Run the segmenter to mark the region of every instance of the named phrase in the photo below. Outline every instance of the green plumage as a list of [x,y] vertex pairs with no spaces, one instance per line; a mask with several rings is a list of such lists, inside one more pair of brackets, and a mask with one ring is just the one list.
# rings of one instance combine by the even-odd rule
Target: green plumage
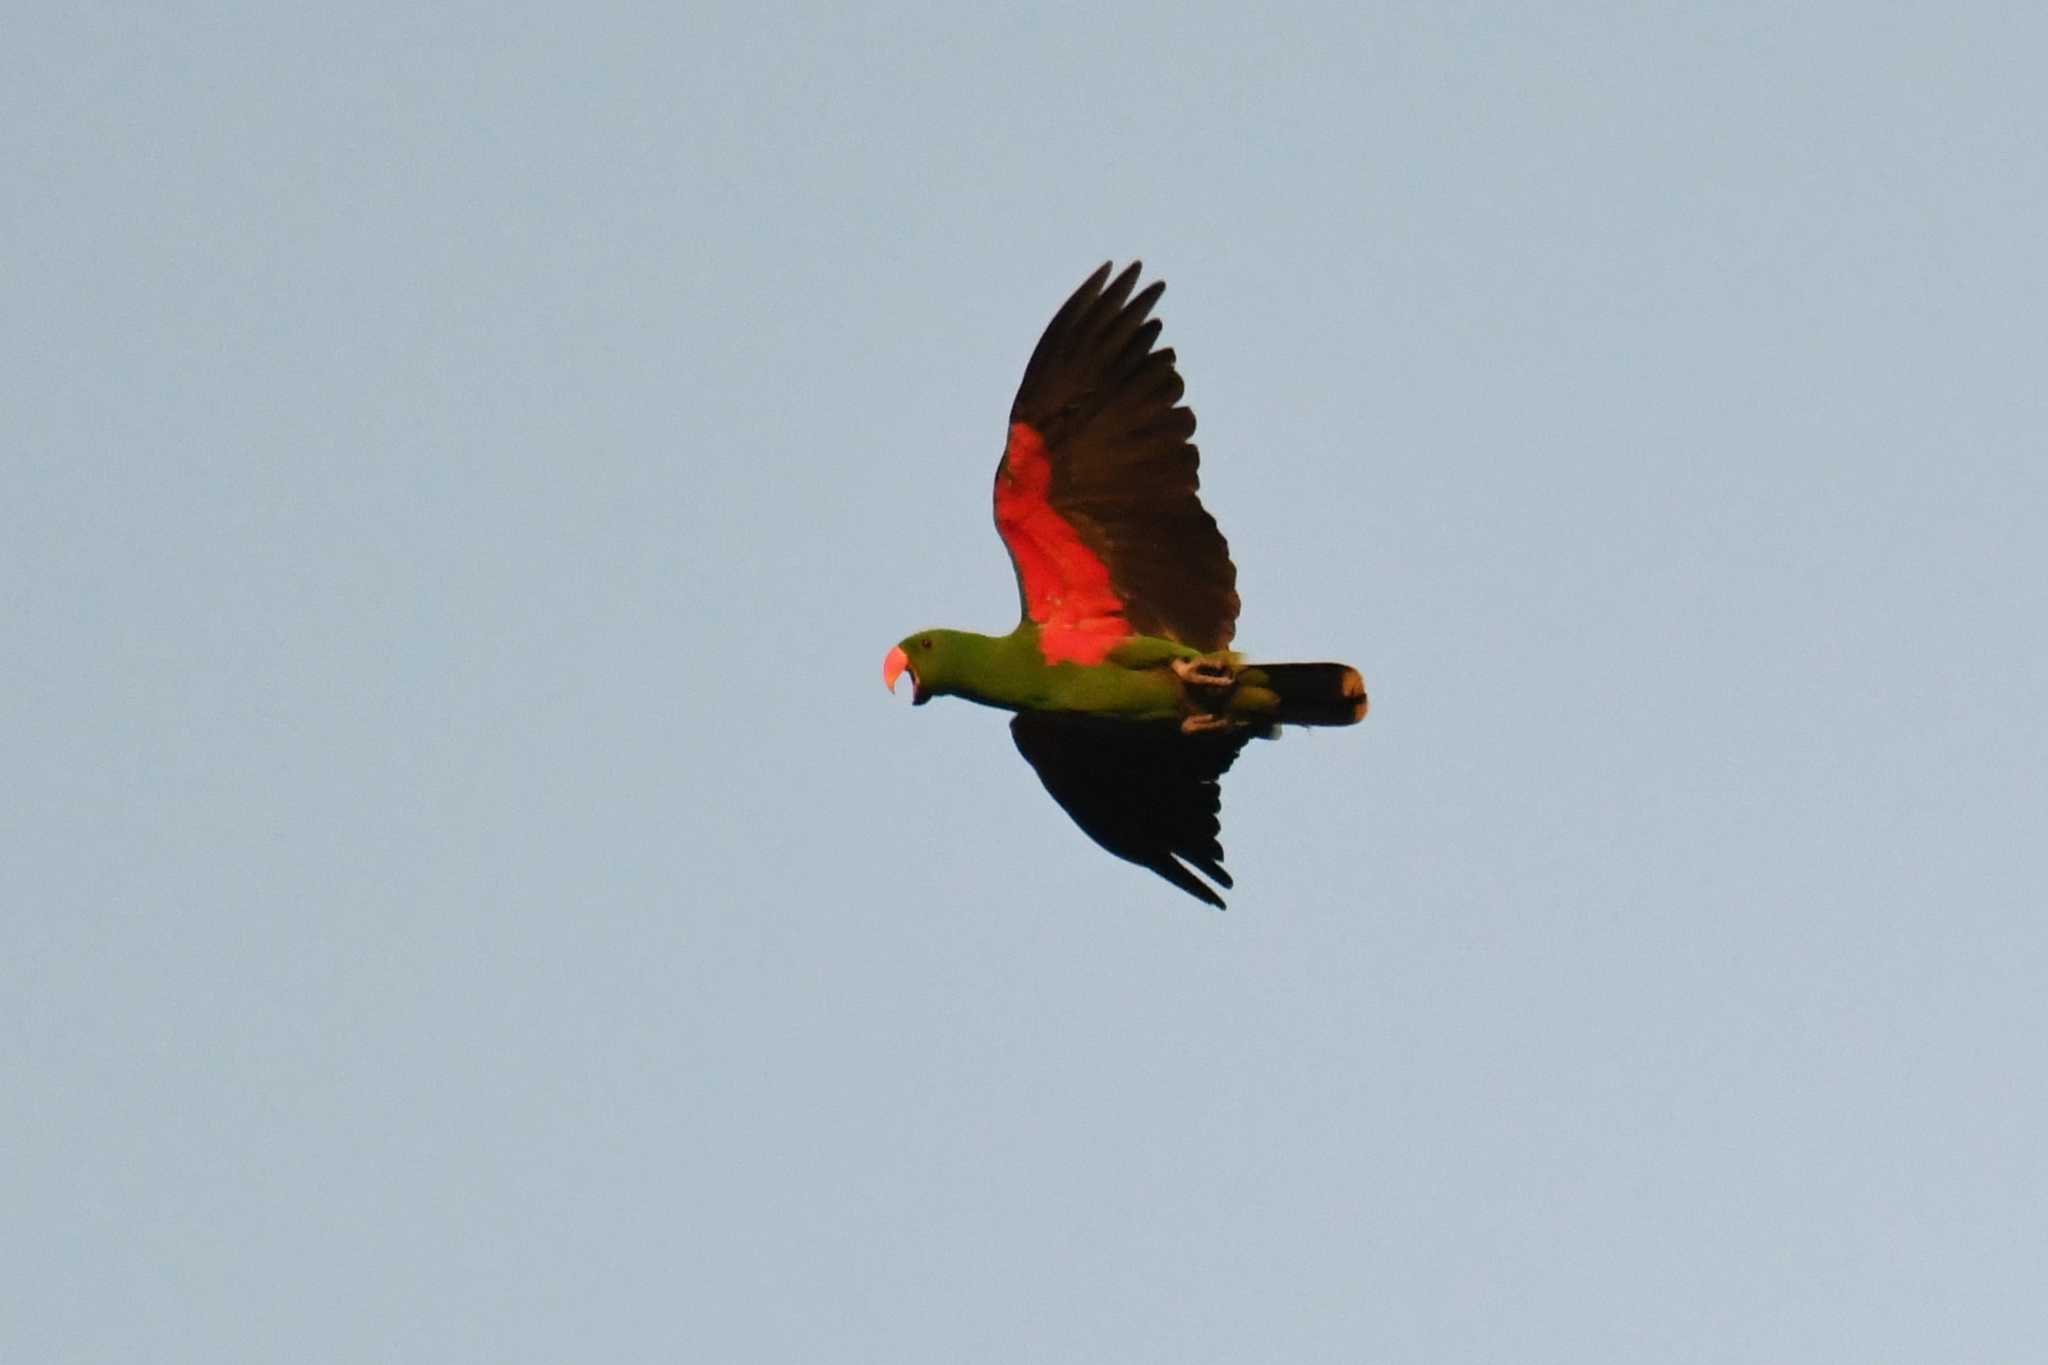
[[1040,647],[1038,627],[1028,621],[1004,637],[935,628],[902,641],[919,694],[953,696],[1010,711],[1040,710],[1112,715],[1134,720],[1165,720],[1179,717],[1179,681],[1170,670],[1169,659],[1193,652],[1167,641],[1131,636],[1129,647],[1120,646],[1103,665],[1047,664]]
[[[952,696],[1013,712],[1040,711],[1178,723],[1193,715],[1216,715],[1252,723],[1289,720],[1264,668],[1244,665],[1238,655],[1223,653],[1207,655],[1175,642],[1154,637],[1128,636],[1114,647],[1103,664],[1047,663],[1041,650],[1038,627],[1027,621],[1004,637],[938,628],[902,640],[920,702],[932,696]],[[1236,668],[1235,685],[1227,690],[1190,687],[1172,668],[1173,660],[1209,659]]]

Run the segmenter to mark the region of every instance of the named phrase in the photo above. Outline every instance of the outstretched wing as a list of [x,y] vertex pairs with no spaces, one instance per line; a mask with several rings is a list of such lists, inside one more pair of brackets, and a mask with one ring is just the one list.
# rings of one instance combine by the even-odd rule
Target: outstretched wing
[[1120,638],[1133,633],[1164,637],[1207,652],[1228,647],[1239,605],[1227,543],[1199,499],[1194,414],[1178,402],[1184,391],[1171,348],[1154,349],[1162,324],[1147,317],[1165,288],[1160,280],[1133,294],[1141,266],[1134,262],[1112,281],[1107,262],[1068,299],[1047,327],[1028,364],[1012,409],[1007,445],[994,482],[995,521],[1016,569],[1024,616],[1041,626],[1041,644],[1049,659],[1098,664]]
[[1227,890],[1234,883],[1222,865],[1219,780],[1255,732],[1249,729],[1183,735],[1176,723],[1136,723],[1070,714],[1023,712],[1010,723],[1015,744],[1051,795],[1088,836],[1110,853],[1151,870],[1188,893],[1220,909],[1225,905],[1218,893],[1188,870],[1190,865]]

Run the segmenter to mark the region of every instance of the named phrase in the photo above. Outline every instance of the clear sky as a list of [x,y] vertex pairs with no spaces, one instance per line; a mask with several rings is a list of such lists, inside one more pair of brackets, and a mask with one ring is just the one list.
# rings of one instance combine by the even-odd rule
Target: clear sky
[[[2048,867],[2042,815],[2048,748],[2048,107],[2038,6],[1468,4],[1358,6],[465,6],[29,5],[0,52],[0,1293],[0,1360],[23,1361],[1961,1362],[2035,1359],[2048,1335]],[[1254,747],[1224,789],[1233,906],[1217,915],[1088,844],[1037,786],[995,712],[883,694],[884,650],[924,625],[1006,630],[1016,598],[987,504],[1008,401],[1039,328],[1096,264],[1136,257],[1171,283],[1161,309],[1199,419],[1205,492],[1239,563],[1244,649],[1356,663],[1374,695],[1366,724]]]

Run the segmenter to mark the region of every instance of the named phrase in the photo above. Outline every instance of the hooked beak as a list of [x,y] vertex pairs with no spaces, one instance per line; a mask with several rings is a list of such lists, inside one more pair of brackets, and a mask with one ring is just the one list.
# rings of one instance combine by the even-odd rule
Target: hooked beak
[[891,649],[884,661],[883,680],[892,694],[899,678],[908,669],[911,673],[913,684],[913,703],[920,706],[929,700],[930,695],[918,681],[915,670],[910,668],[909,661],[903,649],[899,646]]

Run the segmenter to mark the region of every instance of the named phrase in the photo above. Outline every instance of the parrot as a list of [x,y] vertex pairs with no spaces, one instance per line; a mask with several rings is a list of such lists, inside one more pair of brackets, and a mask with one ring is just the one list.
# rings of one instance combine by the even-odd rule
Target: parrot
[[1369,702],[1358,670],[1338,663],[1254,663],[1231,648],[1240,604],[1228,543],[1198,497],[1198,452],[1174,349],[1159,346],[1162,322],[1151,315],[1166,287],[1160,278],[1138,289],[1143,264],[1134,261],[1112,278],[1113,261],[1093,272],[1053,315],[1030,356],[1013,403],[993,491],[994,520],[1016,577],[1022,618],[1004,636],[933,627],[905,636],[884,658],[883,679],[891,693],[908,672],[915,706],[946,695],[1011,712],[1012,741],[1053,799],[1095,844],[1221,911],[1232,883],[1220,841],[1220,781],[1250,739],[1276,737],[1279,726],[1350,726],[1366,717]]

